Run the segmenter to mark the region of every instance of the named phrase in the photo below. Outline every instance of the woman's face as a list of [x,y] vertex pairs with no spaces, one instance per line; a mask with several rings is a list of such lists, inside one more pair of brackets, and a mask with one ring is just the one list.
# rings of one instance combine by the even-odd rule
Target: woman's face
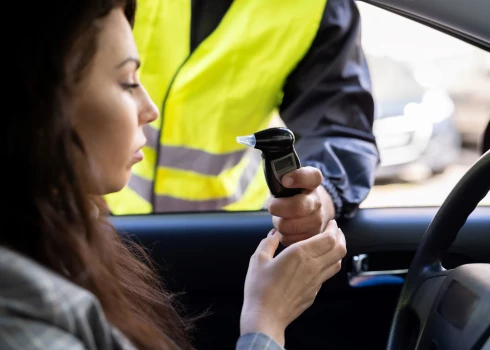
[[138,81],[137,72],[139,65],[138,54],[130,26],[121,9],[115,9],[104,19],[98,38],[97,50],[83,80],[76,86],[74,95],[75,115],[75,128],[85,148],[89,162],[84,159],[82,170],[87,178],[91,194],[105,194],[121,190],[129,180],[132,166],[144,158],[141,149],[146,142],[142,129],[144,125],[155,120],[158,116],[158,110]]

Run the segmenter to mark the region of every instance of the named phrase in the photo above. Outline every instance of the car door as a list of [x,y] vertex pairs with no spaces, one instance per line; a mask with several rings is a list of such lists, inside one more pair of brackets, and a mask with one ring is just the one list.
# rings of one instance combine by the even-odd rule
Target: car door
[[[387,59],[420,87],[418,96],[404,94],[403,79],[394,84],[384,76],[383,65],[371,69],[374,91],[381,91],[376,97],[377,108],[386,112],[377,120],[382,157],[376,184],[354,219],[338,221],[346,236],[348,252],[340,272],[324,284],[313,306],[291,324],[286,333],[286,349],[381,349],[385,347],[391,321],[406,270],[425,230],[450,190],[478,156],[479,139],[490,116],[490,80],[488,62],[490,27],[483,28],[483,13],[490,10],[490,6],[482,1],[471,0],[474,6],[463,9],[460,1],[446,1],[442,8],[433,1],[405,1],[385,0],[372,2],[384,9],[363,3],[359,5],[363,22],[363,44],[369,62],[381,56]],[[243,286],[249,259],[259,242],[272,227],[271,216],[265,211],[255,212],[205,212],[111,217],[117,229],[146,247],[155,261],[168,288],[177,293],[185,314],[191,316],[207,314],[195,322],[194,341],[197,349],[232,349],[239,335],[239,319],[243,295]],[[490,263],[490,196],[487,196],[469,218],[444,262],[446,269],[472,262]],[[425,97],[427,106],[417,110],[421,115],[408,115],[406,106],[413,102],[422,105]],[[391,114],[387,112],[394,104],[389,98],[397,88],[400,96]],[[467,41],[465,43],[426,25],[442,27],[444,31]],[[398,12],[426,24],[420,24],[387,11]],[[443,162],[446,153],[454,156]],[[386,81],[393,86],[380,86]],[[390,125],[384,122],[391,117]]]

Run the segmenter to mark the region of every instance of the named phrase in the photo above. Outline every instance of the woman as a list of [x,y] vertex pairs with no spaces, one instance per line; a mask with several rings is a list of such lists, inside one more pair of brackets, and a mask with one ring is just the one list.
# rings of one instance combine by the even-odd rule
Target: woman
[[[106,219],[106,211],[100,196],[122,189],[128,180],[132,166],[142,159],[141,149],[145,143],[142,127],[156,119],[159,113],[138,81],[138,55],[131,32],[135,9],[134,0],[111,0],[75,1],[57,0],[26,5],[21,2],[13,4],[22,15],[22,31],[11,33],[9,47],[12,67],[6,68],[11,93],[6,109],[7,127],[1,129],[9,167],[3,201],[8,205],[1,212],[3,225],[11,224],[12,230],[2,232],[0,242],[0,349],[192,349],[187,322],[180,317],[172,297],[160,284],[144,252],[135,245],[121,239]],[[280,239],[273,231],[260,244],[251,260],[245,286],[244,303],[241,318],[241,336],[236,344],[239,349],[281,349],[284,344],[284,329],[312,303],[322,283],[337,272],[345,252],[345,239],[335,222],[331,222],[325,232],[291,246],[273,258]]]

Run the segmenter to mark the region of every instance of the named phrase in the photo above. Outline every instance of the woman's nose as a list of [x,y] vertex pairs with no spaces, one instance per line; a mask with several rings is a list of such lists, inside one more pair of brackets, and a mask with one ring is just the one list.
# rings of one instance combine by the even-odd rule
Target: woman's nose
[[140,124],[143,125],[148,124],[154,121],[158,118],[159,114],[159,110],[146,91],[143,86],[141,86],[142,92],[142,98],[141,109],[139,114]]

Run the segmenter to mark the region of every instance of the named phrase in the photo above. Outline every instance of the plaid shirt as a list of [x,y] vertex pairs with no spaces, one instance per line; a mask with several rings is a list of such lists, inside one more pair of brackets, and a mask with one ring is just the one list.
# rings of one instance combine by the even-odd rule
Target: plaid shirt
[[[127,338],[106,320],[100,304],[96,297],[88,291],[83,289],[24,256],[0,246],[0,350],[39,350],[43,349],[58,350],[136,350]],[[236,350],[282,350],[283,348],[266,335],[258,333],[249,333],[239,338]]]

